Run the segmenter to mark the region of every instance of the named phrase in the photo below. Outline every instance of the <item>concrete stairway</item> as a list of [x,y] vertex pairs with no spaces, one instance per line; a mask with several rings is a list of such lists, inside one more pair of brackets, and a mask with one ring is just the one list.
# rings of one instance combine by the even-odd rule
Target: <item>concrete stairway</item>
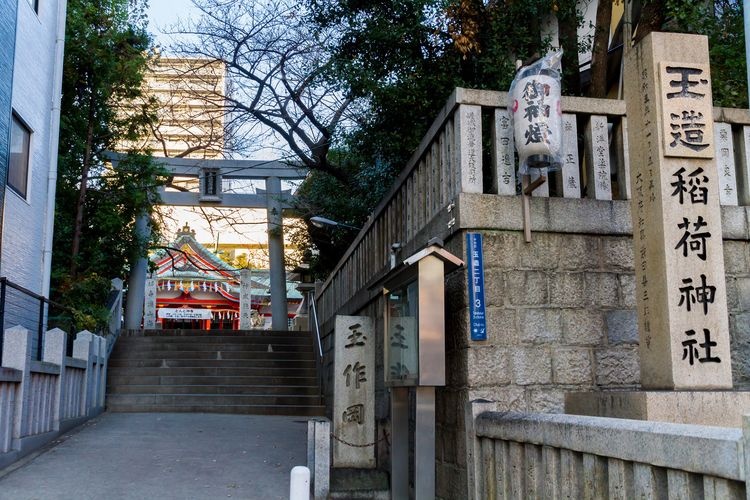
[[147,331],[143,337],[120,337],[109,360],[107,395],[107,409],[117,412],[201,412],[279,415],[319,416],[324,414],[316,368],[313,338],[308,332],[165,330],[161,331]]

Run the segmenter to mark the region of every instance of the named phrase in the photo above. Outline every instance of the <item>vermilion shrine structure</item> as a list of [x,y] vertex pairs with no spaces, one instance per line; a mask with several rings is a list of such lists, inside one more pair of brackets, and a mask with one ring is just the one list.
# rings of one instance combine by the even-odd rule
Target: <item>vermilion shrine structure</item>
[[[157,158],[157,162],[176,178],[191,180],[196,189],[181,191],[160,189],[158,203],[175,206],[193,206],[234,208],[267,209],[268,241],[270,268],[270,285],[272,330],[287,330],[287,302],[283,236],[283,210],[291,208],[292,195],[290,190],[282,190],[282,180],[289,181],[304,179],[307,171],[278,161],[242,160],[215,160],[172,158]],[[129,285],[125,326],[127,330],[138,330],[141,326],[146,291],[147,271],[147,261],[144,257],[134,265]],[[264,181],[265,186],[252,194],[241,192],[230,192],[224,189],[224,180]],[[146,234],[148,226],[148,216],[144,213],[136,223],[136,233]],[[112,161],[115,168],[120,157],[114,153]]]
[[[270,273],[264,270],[241,270],[234,268],[196,240],[194,232],[186,224],[177,235],[176,240],[168,247],[160,248],[150,259],[157,268],[154,272],[155,302],[155,320],[161,328],[222,329],[240,329],[242,309],[241,305],[243,280],[249,282],[249,312],[251,327],[262,327],[271,316]],[[294,318],[303,298],[295,288],[293,283],[286,283],[287,318]]]

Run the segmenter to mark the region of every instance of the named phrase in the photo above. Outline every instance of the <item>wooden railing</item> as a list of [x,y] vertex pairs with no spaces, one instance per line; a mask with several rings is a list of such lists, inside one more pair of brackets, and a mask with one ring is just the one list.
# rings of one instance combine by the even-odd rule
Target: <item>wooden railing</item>
[[[453,222],[451,212],[459,193],[478,193],[514,196],[521,191],[516,178],[516,161],[507,107],[508,95],[504,92],[480,91],[457,88],[451,96],[392,188],[379,205],[317,295],[318,309],[324,333],[329,331],[333,315],[353,313],[368,303],[379,291],[367,289],[388,270],[391,245],[401,243],[403,256],[425,244],[431,237],[449,234]],[[630,199],[627,121],[624,101],[616,100],[563,97],[563,169],[550,176],[550,181],[533,193],[540,197],[589,198],[597,200]],[[714,108],[716,159],[722,183],[722,204],[750,205],[750,160],[750,111],[742,109]]]

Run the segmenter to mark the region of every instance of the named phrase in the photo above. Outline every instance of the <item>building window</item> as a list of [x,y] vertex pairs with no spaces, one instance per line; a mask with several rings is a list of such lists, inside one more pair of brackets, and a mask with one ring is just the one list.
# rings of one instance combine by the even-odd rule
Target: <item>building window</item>
[[27,191],[31,132],[14,113],[12,119],[11,142],[11,149],[9,169],[7,182],[10,187],[22,196],[26,197]]

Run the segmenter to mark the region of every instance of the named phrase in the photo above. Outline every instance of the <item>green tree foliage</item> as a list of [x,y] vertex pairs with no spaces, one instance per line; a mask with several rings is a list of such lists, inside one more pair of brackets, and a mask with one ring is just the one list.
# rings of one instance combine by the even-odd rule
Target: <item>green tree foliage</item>
[[[313,174],[298,193],[308,213],[322,216],[360,227],[404,166],[454,88],[507,89],[515,73],[514,66],[516,58],[524,60],[545,50],[550,42],[541,38],[539,20],[553,13],[550,0],[532,0],[521,2],[485,2],[481,0],[388,0],[380,2],[362,2],[358,0],[312,0],[310,22],[323,32],[338,34],[328,48],[331,59],[327,67],[327,77],[349,92],[360,106],[355,129],[341,137],[339,148],[331,154],[340,167],[348,171],[353,182],[343,185],[323,175]],[[308,225],[311,242],[315,250],[313,269],[320,275],[330,271],[357,233],[344,229],[318,229]],[[569,17],[575,28],[580,18],[572,0],[558,2],[571,13]],[[573,54],[577,57],[577,41],[573,40]]]
[[[577,96],[586,91],[603,97],[608,91],[607,76],[609,9],[599,8],[598,45],[593,47],[597,64],[589,89],[581,89],[578,62],[579,52],[591,48],[594,40],[579,39],[576,30],[582,23],[582,2],[571,0],[388,0],[381,2],[363,2],[359,0],[312,0],[310,21],[321,29],[337,32],[339,36],[330,48],[332,56],[328,76],[365,103],[356,128],[346,136],[338,153],[353,163],[352,172],[379,170],[379,176],[360,176],[359,181],[375,183],[341,191],[327,181],[313,176],[301,192],[302,196],[321,213],[332,219],[361,225],[377,202],[377,198],[366,207],[351,207],[352,192],[383,193],[411,155],[453,88],[460,86],[481,89],[506,90],[513,78],[515,59],[526,60],[545,52],[549,44],[541,35],[541,20],[553,14],[558,18],[560,43],[564,49],[563,70],[563,93]],[[747,107],[741,1],[735,0],[644,0],[635,4],[636,40],[653,30],[667,30],[703,34],[709,36],[715,104],[720,106]],[[351,240],[352,234],[320,236],[313,232],[313,241],[320,251],[321,268],[329,270]]]
[[147,242],[136,240],[133,230],[136,215],[150,206],[162,172],[151,161],[148,155],[130,154],[115,170],[106,165],[104,153],[113,150],[119,141],[136,138],[153,117],[148,106],[125,109],[123,103],[139,97],[151,41],[146,31],[144,12],[147,2],[140,0],[68,0],[68,7],[62,93],[52,292],[53,298],[77,309],[91,321],[100,320],[103,313],[101,306],[109,290],[109,279],[126,274],[129,260],[136,255],[144,255]]
[[748,104],[742,3],[738,0],[714,0],[710,2],[703,0],[666,0],[665,5],[667,20],[663,29],[671,31],[702,34],[708,36],[709,44],[713,97],[715,106],[747,108]]

